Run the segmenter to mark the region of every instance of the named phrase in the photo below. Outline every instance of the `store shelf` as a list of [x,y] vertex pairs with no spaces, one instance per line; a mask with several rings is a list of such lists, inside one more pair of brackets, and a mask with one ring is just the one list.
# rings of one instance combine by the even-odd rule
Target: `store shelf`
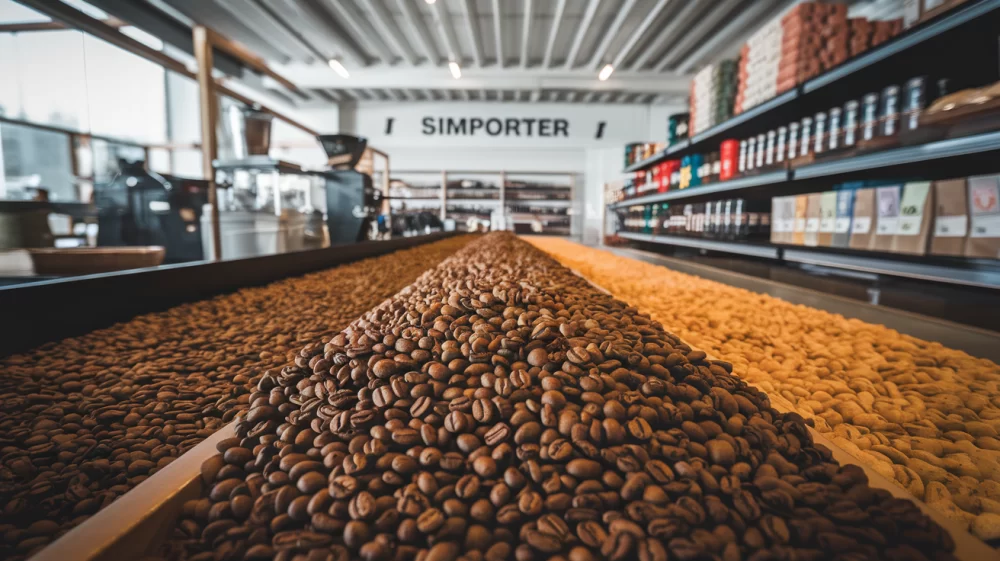
[[994,289],[1000,288],[1000,272],[969,269],[932,264],[850,254],[840,254],[804,249],[785,248],[782,256],[785,261],[830,267],[834,268],[957,285]]
[[689,238],[678,236],[643,234],[618,231],[617,236],[636,241],[674,246],[695,248],[721,252],[852,271],[978,288],[1000,289],[1000,270],[978,269],[908,260],[903,255],[899,260],[891,257],[861,255],[850,253],[836,253],[819,248],[794,248],[781,246]]
[[709,250],[772,259],[779,259],[780,249],[774,246],[753,244],[737,242],[729,242],[665,235],[640,234],[627,232],[618,232],[618,236],[632,240],[652,243]]
[[[792,89],[692,137],[689,142],[683,142],[661,151],[646,159],[626,167],[623,172],[629,173],[646,169],[667,159],[678,158],[688,154],[715,151],[725,133],[750,126],[753,121],[770,118],[774,121],[793,118],[804,102],[812,105],[826,94],[816,92],[831,85],[853,78],[866,78],[880,74],[883,70],[894,71],[899,67],[893,57],[906,51],[920,47],[927,47],[928,43],[947,34],[958,32],[965,26],[974,26],[975,34],[985,24],[982,18],[1000,10],[1000,0],[982,0],[977,2],[971,1],[942,16],[906,31],[894,38]],[[760,132],[764,132],[768,127],[760,127]],[[875,84],[880,88],[885,84]],[[851,95],[860,95],[860,91]]]
[[792,170],[792,180],[798,180],[823,177],[833,177],[860,171],[894,167],[917,163],[983,153],[1000,150],[1000,131],[938,141],[915,146],[896,148],[858,156],[809,164]]
[[707,141],[720,137],[723,133],[752,120],[779,107],[794,101],[799,95],[798,90],[794,88],[767,101],[757,105],[707,130],[692,137],[690,144],[694,147],[698,147]]
[[790,175],[786,169],[758,174],[691,188],[651,194],[611,204],[609,207],[613,209],[685,199],[723,193],[728,193],[754,187],[784,183],[790,180]]
[[986,0],[979,2],[971,2],[949,14],[898,36],[874,49],[860,55],[821,75],[806,82],[802,86],[803,93],[810,93],[844,78],[854,73],[882,62],[890,57],[957,28],[1000,8],[1000,0]]
[[683,140],[668,147],[658,152],[649,158],[637,162],[625,168],[623,172],[628,173],[642,170],[657,164],[678,154],[688,149],[691,144],[689,140]]
[[500,199],[457,199],[447,198],[447,204],[455,204],[472,205],[488,203],[492,204],[496,203],[500,203]]
[[511,199],[506,199],[506,204],[512,204],[520,206],[532,206],[550,208],[555,207],[559,208],[572,206],[573,201],[568,199],[557,199],[553,200],[535,199]]
[[[608,207],[613,209],[687,199],[722,193],[730,194],[753,187],[769,185],[780,185],[790,187],[804,181],[820,178],[834,179],[870,170],[878,170],[883,176],[888,172],[897,172],[905,176],[908,166],[926,167],[929,162],[939,164],[947,160],[996,152],[1000,155],[1000,131],[936,141],[920,145],[894,148],[872,153],[808,164],[785,171],[767,172],[703,186],[657,193],[613,203]],[[930,179],[966,175],[960,171],[939,166],[934,170],[923,170],[922,176]]]

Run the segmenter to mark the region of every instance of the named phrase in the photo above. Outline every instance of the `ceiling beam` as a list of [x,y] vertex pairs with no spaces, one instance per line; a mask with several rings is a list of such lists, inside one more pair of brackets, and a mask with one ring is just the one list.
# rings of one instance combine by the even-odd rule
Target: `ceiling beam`
[[[615,72],[607,81],[599,82],[589,70],[544,69],[539,66],[527,69],[464,68],[461,80],[456,80],[444,72],[428,72],[426,68],[404,67],[387,72],[385,67],[375,66],[352,70],[350,80],[351,87],[409,87],[447,89],[508,89],[613,90],[686,95],[690,90],[690,78],[675,75],[628,72]],[[297,64],[284,66],[277,69],[284,77],[300,87],[343,87],[343,80],[331,72],[317,72],[314,65]]]
[[339,92],[342,101],[348,102],[352,101],[356,101],[360,98],[355,91],[350,89],[340,89]]
[[583,42],[585,36],[600,4],[601,0],[589,0],[586,10],[582,18],[564,65],[565,68],[570,69],[572,68]]
[[437,2],[432,5],[432,10],[439,27],[443,35],[448,52],[448,60],[462,63],[462,54],[458,49],[458,43],[454,28],[451,22],[450,17],[445,6],[443,6],[444,2]]
[[616,15],[610,26],[606,30],[602,39],[595,51],[592,57],[590,65],[596,70],[600,68],[605,62],[605,56],[610,45],[618,33],[632,9],[635,5],[637,0],[626,0],[622,7],[618,10]]
[[381,36],[387,40],[392,48],[399,52],[403,59],[412,65],[416,65],[418,61],[417,52],[406,43],[403,33],[396,25],[395,21],[382,2],[382,0],[367,0],[366,3],[373,17],[374,23],[377,29],[381,32]]
[[[295,0],[268,0],[267,7],[273,17],[281,22],[291,32],[302,35],[302,39],[311,45],[316,45],[319,50],[324,50],[320,45],[327,49],[334,47],[334,52],[327,51],[319,53],[325,59],[331,58],[331,54],[337,57],[344,55],[357,65],[364,66],[368,64],[368,58],[363,52],[360,46],[330,14],[312,2],[299,2]],[[286,14],[295,16],[295,24],[290,23]],[[299,21],[305,29],[299,30]]]
[[339,0],[324,0],[324,5],[332,9],[335,13],[350,29],[360,40],[367,41],[372,50],[376,52],[384,64],[392,66],[396,62],[396,58],[386,44],[381,41],[375,29],[367,19],[356,8],[352,3]]
[[397,0],[398,5],[405,18],[410,29],[417,38],[418,41],[423,49],[429,63],[433,66],[440,66],[441,58],[438,52],[433,39],[420,10],[413,5],[411,0]]
[[533,0],[524,0],[524,14],[521,41],[521,68],[527,68],[529,63],[529,44],[531,29],[531,25],[533,17]]
[[657,2],[635,30],[631,31],[628,39],[615,57],[612,62],[614,68],[619,68],[631,51],[657,18],[671,0],[657,0]]
[[259,4],[252,0],[219,0],[218,4],[233,18],[262,37],[276,39],[281,42],[284,50],[289,51],[293,58],[309,62],[317,56],[311,45],[304,44],[300,37],[290,32],[277,21]]
[[661,29],[657,31],[658,34],[655,40],[644,48],[629,68],[631,70],[641,71],[651,57],[661,52],[662,47],[669,41],[674,40],[677,36],[679,31],[698,10],[700,7],[704,7],[703,0],[685,0],[685,2],[679,11],[671,16],[669,22]]
[[551,67],[552,56],[556,39],[558,34],[560,24],[565,10],[566,0],[558,0],[550,29],[542,65],[543,69]]
[[729,15],[743,0],[721,0],[718,4],[714,5],[711,10],[698,21],[693,28],[687,30],[681,37],[679,41],[668,49],[659,63],[656,67],[656,72],[661,72],[672,65],[676,61],[677,57],[683,54],[698,41],[705,41],[705,35],[718,24],[720,20]]
[[495,42],[496,58],[496,65],[502,69],[505,65],[502,36],[502,17],[501,4],[500,0],[492,0],[493,25]]
[[754,22],[775,5],[771,2],[758,0],[745,9],[732,19],[721,29],[710,38],[702,43],[683,59],[678,62],[674,69],[675,73],[686,73],[707,56],[711,53],[718,52],[721,44],[729,45],[735,43],[741,43],[757,27],[752,27]]
[[483,67],[482,40],[479,25],[479,18],[475,3],[477,0],[463,0],[462,7],[470,42],[472,46],[473,58],[476,66]]
[[314,88],[310,92],[326,101],[331,102],[335,102],[336,100],[334,97],[330,95],[326,89],[318,88]]

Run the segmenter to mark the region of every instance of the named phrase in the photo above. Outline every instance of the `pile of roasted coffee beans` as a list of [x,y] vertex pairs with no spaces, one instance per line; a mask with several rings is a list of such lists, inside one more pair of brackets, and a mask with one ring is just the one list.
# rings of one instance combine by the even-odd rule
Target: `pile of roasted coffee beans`
[[237,436],[218,444],[219,454],[203,463],[204,498],[188,502],[163,558],[199,560],[529,561],[547,559],[574,561],[609,560],[951,560],[952,538],[911,503],[869,486],[861,468],[838,466],[827,450],[814,446],[801,416],[774,412],[766,396],[732,376],[729,364],[708,359],[635,309],[602,293],[536,249],[508,234],[492,234],[474,242],[324,343],[303,347],[293,365],[264,374],[250,400],[250,409],[238,416]]
[[733,363],[735,373],[773,397],[782,396],[834,443],[983,540],[1000,545],[1000,367],[996,363],[876,325],[718,283],[563,240],[538,237],[531,241],[564,263],[675,329],[684,340]]
[[326,339],[468,242],[470,238],[454,238],[412,249],[143,316],[111,328],[45,345],[24,354],[0,358],[0,559],[24,559],[116,499],[231,420],[248,405],[251,392],[265,370],[288,363],[302,346]]

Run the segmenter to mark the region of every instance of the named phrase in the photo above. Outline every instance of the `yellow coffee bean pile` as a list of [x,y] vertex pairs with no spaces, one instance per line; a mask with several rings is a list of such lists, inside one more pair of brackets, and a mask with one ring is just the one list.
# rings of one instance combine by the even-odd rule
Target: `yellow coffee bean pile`
[[644,311],[692,345],[734,364],[734,372],[773,396],[781,395],[839,446],[985,540],[1000,540],[1000,365],[993,362],[875,325],[692,276],[559,239],[533,238],[531,242],[596,283]]

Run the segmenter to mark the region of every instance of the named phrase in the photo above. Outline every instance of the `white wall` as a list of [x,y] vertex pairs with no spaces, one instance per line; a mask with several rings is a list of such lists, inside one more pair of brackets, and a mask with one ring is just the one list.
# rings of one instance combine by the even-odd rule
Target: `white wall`
[[[583,214],[576,231],[589,243],[599,241],[603,200],[603,183],[622,178],[624,147],[626,143],[665,139],[667,115],[687,109],[676,106],[610,105],[539,103],[485,103],[463,102],[362,103],[351,106],[309,111],[319,117],[319,113],[339,114],[342,132],[367,136],[370,145],[389,153],[392,170],[485,170],[576,172],[577,213]],[[438,118],[466,119],[466,134],[437,134]],[[553,135],[549,126],[549,136],[538,136],[538,119],[561,119],[566,121],[566,135]],[[482,127],[473,134],[468,133],[473,118],[483,120],[500,119],[504,126],[503,133],[492,135]],[[518,136],[507,125],[507,119],[533,119],[533,134],[528,136],[524,121],[517,127]],[[434,134],[424,127],[424,118],[432,118]],[[602,138],[595,138],[601,121],[604,125]],[[391,132],[386,131],[391,118]]]

